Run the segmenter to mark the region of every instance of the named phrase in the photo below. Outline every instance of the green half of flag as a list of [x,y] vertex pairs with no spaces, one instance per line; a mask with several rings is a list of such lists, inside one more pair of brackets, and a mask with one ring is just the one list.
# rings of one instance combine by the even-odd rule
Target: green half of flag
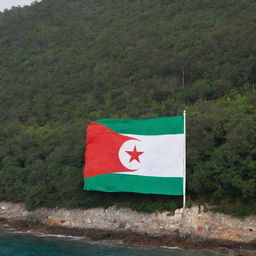
[[129,192],[151,194],[179,195],[183,195],[183,177],[156,177],[146,176],[118,174],[105,174],[103,175],[99,175],[91,177],[84,179],[84,189],[91,191],[116,192]]
[[150,118],[140,119],[105,119],[94,121],[95,122],[101,124],[118,133],[125,134],[149,135],[153,135],[176,134],[184,134],[184,116],[175,116],[173,117]]

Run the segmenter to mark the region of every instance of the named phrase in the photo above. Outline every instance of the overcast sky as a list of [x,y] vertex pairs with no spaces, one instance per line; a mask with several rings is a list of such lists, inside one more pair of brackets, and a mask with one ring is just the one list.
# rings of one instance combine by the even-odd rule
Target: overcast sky
[[0,11],[3,11],[5,9],[10,9],[11,7],[21,5],[19,6],[29,5],[33,2],[35,1],[33,0],[0,0]]

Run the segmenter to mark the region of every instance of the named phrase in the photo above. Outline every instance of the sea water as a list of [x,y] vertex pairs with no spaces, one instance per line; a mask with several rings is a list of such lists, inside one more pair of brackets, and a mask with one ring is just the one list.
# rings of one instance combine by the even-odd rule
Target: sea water
[[27,233],[21,233],[6,231],[0,231],[0,256],[217,256],[224,255],[211,251],[204,250],[202,251],[188,251],[177,248],[160,248],[141,246],[115,245],[102,242],[94,242],[84,239],[74,237],[54,236],[48,236],[36,233],[31,234]]

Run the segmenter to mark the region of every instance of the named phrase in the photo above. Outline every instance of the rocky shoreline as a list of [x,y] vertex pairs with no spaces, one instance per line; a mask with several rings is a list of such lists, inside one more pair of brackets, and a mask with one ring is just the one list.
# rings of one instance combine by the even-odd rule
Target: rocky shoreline
[[235,218],[227,215],[210,212],[202,212],[197,206],[187,209],[182,215],[182,209],[176,211],[172,217],[169,213],[156,213],[152,214],[135,212],[129,209],[112,207],[105,209],[100,208],[84,210],[49,209],[43,208],[31,211],[27,211],[23,204],[17,204],[2,202],[0,205],[0,229],[4,230],[12,228],[19,231],[34,231],[46,234],[65,235],[83,237],[96,241],[108,241],[112,243],[120,243],[138,245],[177,247],[185,249],[209,249],[218,251],[224,253],[232,253],[238,255],[249,256],[256,255],[256,216],[252,216],[244,219]]

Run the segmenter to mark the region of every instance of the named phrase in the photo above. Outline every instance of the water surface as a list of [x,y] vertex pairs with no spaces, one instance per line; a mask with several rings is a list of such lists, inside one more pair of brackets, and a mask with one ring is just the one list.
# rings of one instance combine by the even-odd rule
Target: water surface
[[179,249],[156,248],[152,247],[124,246],[126,245],[113,245],[102,242],[100,243],[91,242],[87,240],[68,237],[63,237],[43,236],[39,234],[16,233],[12,232],[0,231],[0,256],[221,256],[225,255],[214,252],[205,250],[199,251],[187,251]]

